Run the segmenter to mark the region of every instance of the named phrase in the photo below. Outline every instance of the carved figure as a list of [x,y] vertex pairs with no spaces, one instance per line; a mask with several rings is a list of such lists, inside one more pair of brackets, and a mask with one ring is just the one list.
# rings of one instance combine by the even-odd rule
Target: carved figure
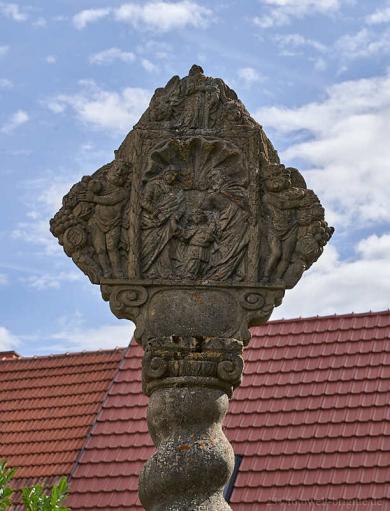
[[149,109],[140,119],[139,125],[155,124],[169,128],[207,130],[215,128],[220,120],[222,127],[227,119],[226,127],[230,127],[232,123],[255,125],[255,123],[237,97],[236,93],[231,89],[220,79],[205,76],[201,67],[194,64],[189,71],[189,75],[181,80],[178,76],[174,76],[168,83],[165,88],[158,88],[152,98]]
[[107,174],[107,182],[92,180],[88,183],[88,188],[86,192],[80,193],[79,197],[81,200],[94,205],[94,209],[88,223],[90,230],[92,242],[105,278],[115,277],[116,278],[123,278],[123,274],[119,251],[119,244],[121,236],[121,225],[124,206],[129,193],[125,186],[126,178],[124,163],[115,161],[111,169]]
[[171,242],[177,229],[177,223],[183,213],[184,194],[178,183],[179,173],[175,166],[171,165],[166,167],[162,174],[146,183],[143,193],[142,204],[142,217],[141,222],[142,236],[141,262],[143,274],[151,278],[170,278],[174,274],[173,257]]
[[299,205],[305,194],[305,190],[300,188],[292,187],[290,172],[282,165],[274,165],[269,167],[264,180],[265,191],[263,197],[264,204],[269,223],[268,228],[268,239],[270,254],[266,264],[263,278],[264,282],[269,282],[272,275],[274,283],[281,283],[282,277],[288,266],[296,244],[298,227],[297,223],[295,210]]
[[267,226],[267,237],[269,253],[265,263],[262,282],[266,284],[274,284],[292,287],[297,283],[303,272],[308,269],[321,254],[324,246],[330,238],[334,231],[324,220],[324,210],[314,192],[307,189],[304,180],[297,170],[293,168],[287,168],[278,163],[271,163],[262,155],[264,192],[263,196],[263,204]]
[[127,221],[125,220],[130,194],[130,183],[131,173],[129,165],[120,159],[113,162],[100,169],[94,178],[90,176],[84,176],[81,181],[72,187],[70,191],[63,199],[63,206],[51,221],[51,229],[58,237],[66,252],[94,283],[98,283],[101,277],[110,278],[124,278],[124,271],[122,253],[129,248],[125,246]]
[[210,222],[206,213],[199,209],[192,213],[190,218],[191,222],[190,226],[186,229],[179,229],[178,235],[181,239],[185,240],[188,245],[187,249],[183,253],[183,259],[182,263],[183,273],[185,278],[194,279],[205,277],[209,270],[209,266],[212,247],[214,243],[218,238],[218,233],[216,225],[213,221]]
[[246,191],[244,187],[231,179],[224,177],[220,170],[214,169],[209,176],[210,184],[208,194],[203,203],[203,207],[215,211],[219,232],[218,244],[212,266],[207,276],[213,280],[244,280],[246,275],[245,261],[249,239],[248,233],[249,211]]
[[334,232],[334,228],[329,226],[324,220],[324,210],[315,194],[310,190],[305,190],[305,196],[302,202],[302,207],[296,211],[296,215],[298,227],[297,240],[295,251],[291,259],[290,264],[285,273],[284,277],[284,281],[288,287],[293,287],[299,280],[303,272],[309,268],[318,259],[322,253],[323,247],[329,240]]
[[214,80],[206,77],[203,73],[203,69],[199,66],[194,65],[191,69],[188,77],[183,80],[182,87],[182,96],[184,96],[184,103],[183,124],[191,128],[207,128],[212,127],[215,122],[215,113],[218,107],[218,103],[220,99],[220,92],[218,87],[214,82]]

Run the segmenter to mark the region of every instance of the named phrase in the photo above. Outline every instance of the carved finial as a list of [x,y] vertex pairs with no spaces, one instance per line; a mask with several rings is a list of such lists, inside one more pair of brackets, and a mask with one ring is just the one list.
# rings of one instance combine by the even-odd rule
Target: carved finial
[[202,67],[198,65],[194,64],[189,71],[189,76],[192,76],[198,74],[204,74],[204,71]]

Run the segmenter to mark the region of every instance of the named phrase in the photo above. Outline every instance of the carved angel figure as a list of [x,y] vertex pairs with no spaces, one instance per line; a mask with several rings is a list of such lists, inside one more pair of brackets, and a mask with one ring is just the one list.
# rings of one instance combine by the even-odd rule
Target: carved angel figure
[[296,284],[304,271],[321,255],[323,247],[331,237],[333,231],[324,220],[324,211],[316,195],[312,191],[307,189],[302,177],[295,168],[286,168],[281,164],[269,162],[263,157],[263,208],[267,225],[267,239],[269,252],[264,265],[262,282],[266,284],[274,284],[292,287]]
[[125,218],[130,197],[130,186],[131,170],[128,164],[122,160],[115,160],[97,171],[94,176],[84,176],[80,182],[73,186],[69,193],[63,198],[63,206],[51,221],[51,231],[57,236],[65,251],[88,277],[94,283],[99,283],[102,278],[124,278],[124,269],[122,253],[128,249],[125,245],[125,233],[123,228],[126,224]]
[[107,178],[106,182],[98,181],[92,179],[88,184],[88,189],[85,193],[80,195],[80,199],[86,202],[94,205],[94,211],[88,223],[90,228],[92,242],[105,278],[123,278],[120,254],[118,249],[121,236],[121,223],[123,215],[123,211],[128,194],[128,190],[124,187],[127,177],[124,171],[124,166],[118,162],[114,162],[110,172],[107,173]]
[[269,221],[268,236],[268,240],[270,251],[270,255],[266,264],[263,279],[265,283],[269,282],[272,276],[275,283],[282,283],[282,277],[288,266],[297,241],[297,232],[296,209],[299,205],[305,194],[305,190],[292,186],[290,172],[282,165],[273,165],[270,172],[265,174],[263,202],[265,207],[266,215]]

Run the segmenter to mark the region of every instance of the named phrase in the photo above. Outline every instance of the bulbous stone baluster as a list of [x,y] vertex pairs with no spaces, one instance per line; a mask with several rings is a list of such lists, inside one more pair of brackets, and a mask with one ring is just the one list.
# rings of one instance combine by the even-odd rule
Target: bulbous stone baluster
[[154,392],[150,399],[148,411],[148,423],[150,433],[158,451],[151,457],[145,466],[140,479],[140,497],[146,511],[232,511],[223,496],[223,490],[232,472],[234,465],[234,452],[222,429],[222,422],[228,409],[228,397],[222,390],[198,387],[162,388]]
[[145,393],[150,396],[148,411],[148,427],[157,450],[146,464],[140,478],[140,499],[146,511],[232,511],[223,496],[223,490],[231,475],[234,465],[234,452],[222,429],[222,424],[228,408],[229,398],[233,390],[240,382],[243,366],[242,355],[243,343],[234,339],[172,337],[152,340],[146,345],[143,366],[143,385]]

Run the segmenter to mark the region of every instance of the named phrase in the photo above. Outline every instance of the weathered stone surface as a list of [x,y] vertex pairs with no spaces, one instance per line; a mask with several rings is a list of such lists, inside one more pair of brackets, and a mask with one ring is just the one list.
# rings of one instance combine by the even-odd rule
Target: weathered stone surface
[[222,422],[228,409],[228,398],[225,392],[216,388],[196,386],[186,386],[178,387],[174,386],[157,389],[151,396],[148,409],[148,427],[157,450],[146,464],[140,478],[140,499],[146,510],[151,511],[232,511],[223,496],[223,489],[228,481],[234,466],[234,452],[222,430]]
[[222,421],[227,409],[228,399],[240,382],[243,368],[242,351],[250,336],[248,327],[265,322],[282,300],[285,290],[296,285],[303,273],[317,260],[334,230],[326,224],[322,206],[297,169],[285,167],[261,127],[249,114],[234,92],[221,80],[205,76],[200,66],[193,66],[186,78],[173,77],[164,88],[157,89],[146,112],[115,153],[115,160],[75,184],[63,200],[63,206],[51,221],[51,230],[68,255],[93,283],[100,285],[102,294],[117,317],[133,320],[137,326],[135,336],[145,349],[143,364],[143,389],[150,398],[148,423],[157,451],[146,465],[141,477],[140,496],[146,511],[229,511],[229,507],[223,498],[223,488],[232,470],[233,452],[222,431]]
[[175,337],[161,337],[149,340],[145,347],[145,355],[143,361],[143,389],[145,394],[150,395],[157,389],[173,386],[178,387],[182,386],[201,385],[210,388],[214,387],[222,390],[230,397],[234,389],[240,384],[243,368],[243,361],[242,357],[243,343],[236,339],[210,337],[206,338],[198,337]]
[[[285,289],[293,287],[307,268],[318,258],[333,231],[324,220],[324,211],[317,197],[307,186],[297,169],[285,167],[260,126],[252,119],[235,93],[221,80],[205,76],[199,66],[193,66],[186,78],[173,77],[164,88],[157,89],[146,112],[115,153],[115,160],[77,183],[64,198],[63,206],[51,222],[51,229],[68,254],[92,282],[101,285],[104,299],[109,300],[114,314],[137,322],[137,339],[143,340],[156,335],[156,325],[161,324],[163,335],[215,335],[248,339],[247,326],[263,322],[280,303]],[[184,318],[179,329],[178,314]]]
[[148,426],[157,451],[146,464],[140,479],[140,498],[147,511],[229,511],[230,509],[223,496],[223,490],[228,481],[234,467],[234,452],[222,430],[222,424],[233,389],[240,385],[243,369],[243,342],[233,338],[199,337],[156,337],[144,343],[145,353],[143,361],[143,392],[150,397],[148,412]]

